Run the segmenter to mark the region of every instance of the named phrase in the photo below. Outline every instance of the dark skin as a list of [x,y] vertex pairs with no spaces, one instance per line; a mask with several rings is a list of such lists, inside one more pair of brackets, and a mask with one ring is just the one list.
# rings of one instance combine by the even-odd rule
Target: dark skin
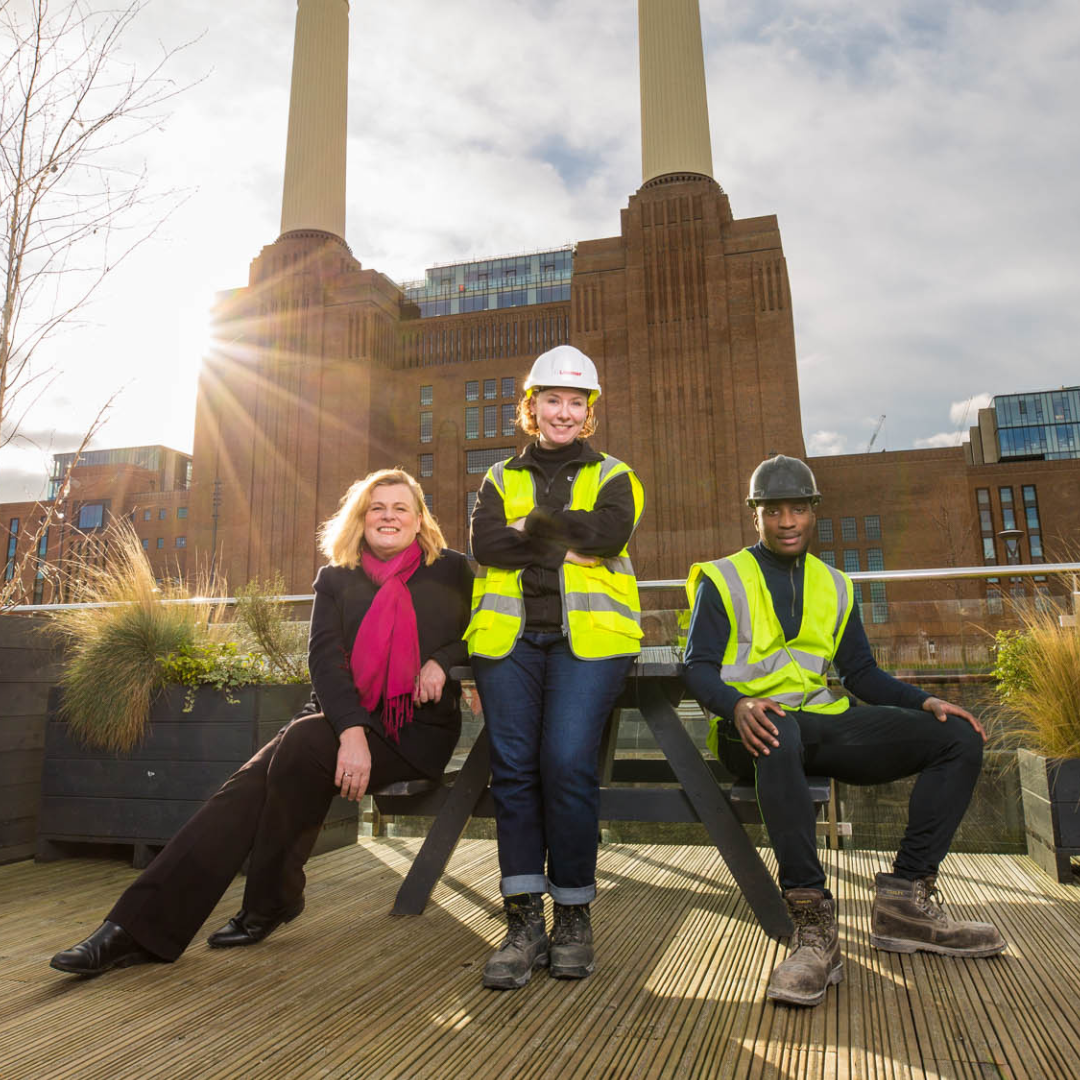
[[[773,553],[786,558],[793,558],[805,554],[811,542],[816,524],[814,505],[810,500],[769,500],[752,509],[753,518],[760,540]],[[783,705],[770,698],[743,697],[734,709],[734,723],[744,746],[755,757],[770,754],[770,748],[779,746],[778,729],[770,718],[770,713],[782,716],[786,715]],[[968,721],[985,742],[987,737],[981,723],[967,710],[936,697],[930,697],[923,702],[922,708],[943,723],[950,714]]]

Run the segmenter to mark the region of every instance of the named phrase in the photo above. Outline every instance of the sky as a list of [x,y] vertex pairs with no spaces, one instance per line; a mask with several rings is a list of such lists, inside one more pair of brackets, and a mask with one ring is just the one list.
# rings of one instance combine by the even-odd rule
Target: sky
[[[715,177],[729,195],[735,217],[778,215],[791,286],[805,439],[809,454],[857,453],[867,448],[894,450],[955,444],[992,395],[1078,384],[1080,218],[1076,175],[1080,160],[1080,7],[1074,0],[955,2],[936,0],[701,0]],[[636,16],[634,0],[352,0],[350,33],[347,241],[361,263],[400,281],[418,278],[432,264],[523,251],[619,233],[619,213],[641,182]],[[151,0],[124,44],[122,61],[144,71],[164,47],[192,42],[169,62],[169,73],[185,90],[162,125],[125,152],[138,155],[153,188],[181,200],[155,234],[110,275],[78,322],[38,351],[38,370],[51,369],[52,381],[22,425],[22,438],[0,450],[0,501],[34,498],[42,492],[52,453],[73,449],[101,406],[116,393],[95,447],[161,443],[190,451],[197,380],[214,292],[246,284],[249,261],[278,236],[295,5],[294,0]]]

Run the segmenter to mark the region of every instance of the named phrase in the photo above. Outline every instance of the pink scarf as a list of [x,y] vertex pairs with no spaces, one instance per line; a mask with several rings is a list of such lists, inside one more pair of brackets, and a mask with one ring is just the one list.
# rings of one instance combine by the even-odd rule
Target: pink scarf
[[371,713],[382,700],[382,717],[385,734],[398,743],[402,724],[412,722],[415,685],[421,667],[416,617],[411,596],[405,584],[421,563],[421,547],[415,540],[408,548],[384,562],[365,549],[361,555],[361,568],[379,589],[361,623],[351,653],[350,667],[361,705]]

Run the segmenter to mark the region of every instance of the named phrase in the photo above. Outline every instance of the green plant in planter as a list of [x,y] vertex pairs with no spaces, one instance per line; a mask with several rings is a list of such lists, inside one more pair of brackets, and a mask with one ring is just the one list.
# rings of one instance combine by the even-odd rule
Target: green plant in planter
[[[65,664],[59,681],[63,692],[60,713],[73,736],[87,746],[125,754],[141,743],[147,729],[151,702],[166,686],[178,684],[187,687],[185,711],[190,713],[198,687],[213,686],[235,704],[234,690],[258,683],[307,682],[306,658],[289,666],[289,643],[282,618],[275,634],[275,612],[256,621],[262,635],[274,648],[273,656],[246,648],[260,639],[246,624],[244,611],[273,607],[257,586],[247,588],[237,623],[212,623],[211,616],[220,608],[219,599],[200,590],[201,603],[190,603],[183,583],[158,585],[135,530],[126,521],[112,523],[94,546],[95,557],[84,561],[71,576],[77,585],[77,601],[99,606],[69,608],[55,613],[49,628],[65,642]],[[231,633],[246,639],[240,644],[225,637]]]
[[999,632],[996,636],[997,661],[994,670],[998,693],[1005,704],[1020,717],[1022,725],[1017,734],[1021,744],[1036,753],[1051,758],[1080,758],[1080,630],[1061,626],[1054,613],[1024,612],[1024,630]]

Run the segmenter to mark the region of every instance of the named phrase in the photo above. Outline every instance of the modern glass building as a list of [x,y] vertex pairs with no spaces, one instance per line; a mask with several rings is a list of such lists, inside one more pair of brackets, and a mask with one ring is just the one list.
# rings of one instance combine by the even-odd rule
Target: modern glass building
[[433,267],[427,270],[423,281],[403,283],[406,301],[417,304],[421,318],[507,308],[569,300],[572,271],[573,244],[538,252]]
[[1080,458],[1080,387],[1064,387],[1059,390],[1044,392],[995,396],[990,407],[994,409],[1001,460],[1030,459],[1044,460]]

